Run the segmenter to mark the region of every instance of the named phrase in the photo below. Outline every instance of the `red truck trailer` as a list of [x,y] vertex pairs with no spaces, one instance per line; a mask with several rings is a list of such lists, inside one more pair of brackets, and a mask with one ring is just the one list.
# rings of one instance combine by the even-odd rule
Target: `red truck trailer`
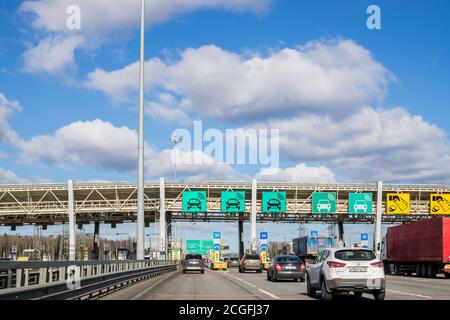
[[450,218],[445,217],[444,217],[410,223],[388,228],[386,236],[382,244],[382,259],[384,263],[386,273],[412,275],[414,272],[417,277],[435,277],[439,273],[443,273],[446,278],[450,278]]

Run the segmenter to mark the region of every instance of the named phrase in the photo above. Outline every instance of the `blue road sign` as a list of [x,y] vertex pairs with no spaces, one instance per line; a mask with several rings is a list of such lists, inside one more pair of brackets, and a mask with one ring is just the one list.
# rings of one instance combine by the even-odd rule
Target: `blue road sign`
[[213,235],[213,239],[220,239],[221,237],[221,233],[219,232],[214,232]]
[[267,251],[268,249],[267,244],[261,244],[260,247],[261,251]]
[[260,232],[260,239],[263,240],[267,240],[268,238],[268,233],[266,232]]
[[318,235],[318,231],[311,231],[311,236],[313,237],[317,237]]
[[368,234],[366,233],[362,233],[361,236],[361,241],[367,241],[368,239]]
[[215,243],[214,245],[214,249],[215,251],[219,251],[221,249],[221,245],[219,243]]

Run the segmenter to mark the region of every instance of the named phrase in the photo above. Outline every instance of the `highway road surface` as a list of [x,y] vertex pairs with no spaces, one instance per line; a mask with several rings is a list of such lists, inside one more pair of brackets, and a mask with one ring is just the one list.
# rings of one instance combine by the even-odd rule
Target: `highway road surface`
[[[259,274],[251,272],[242,274],[236,269],[231,269],[227,271],[219,271],[205,270],[205,274],[195,273],[184,274],[179,270],[163,276],[145,281],[115,292],[102,298],[106,300],[279,300],[312,300],[306,294],[306,283],[295,282],[291,281],[275,282],[267,281],[265,272]],[[397,276],[387,276],[387,300],[450,300],[450,280],[442,278],[431,279]],[[342,301],[352,299],[373,300],[373,296],[364,294],[361,298],[356,297],[351,294],[340,294],[335,298]],[[320,292],[318,292],[317,300],[319,298]]]

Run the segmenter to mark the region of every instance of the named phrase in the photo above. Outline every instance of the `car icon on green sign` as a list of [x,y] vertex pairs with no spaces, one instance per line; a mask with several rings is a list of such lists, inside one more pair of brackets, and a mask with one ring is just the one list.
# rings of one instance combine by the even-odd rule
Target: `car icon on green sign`
[[362,200],[356,200],[354,206],[354,212],[358,212],[366,213],[367,211],[367,205],[366,201]]
[[276,199],[270,199],[267,203],[267,209],[270,210],[274,208],[280,210],[281,210],[281,204],[280,200]]
[[201,210],[201,202],[200,200],[196,198],[191,198],[193,199],[189,199],[187,205],[187,209],[190,210],[193,208],[198,208],[198,210]]
[[323,199],[318,201],[317,208],[318,212],[330,212],[331,208],[331,204],[329,200],[325,200]]
[[226,209],[229,210],[230,208],[234,208],[238,210],[240,209],[240,201],[236,198],[230,198],[226,203]]

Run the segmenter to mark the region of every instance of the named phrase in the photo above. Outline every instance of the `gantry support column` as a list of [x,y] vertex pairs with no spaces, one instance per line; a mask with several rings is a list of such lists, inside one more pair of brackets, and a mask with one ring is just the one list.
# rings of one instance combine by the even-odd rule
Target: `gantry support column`
[[[160,254],[165,254],[166,250],[166,221],[165,200],[165,180],[162,176],[160,179],[160,212],[159,231]],[[164,258],[167,259],[167,257]]]
[[239,259],[241,259],[243,257],[244,253],[244,233],[243,229],[244,215],[243,213],[239,213],[238,218],[238,237],[239,255]]
[[345,241],[344,226],[344,222],[342,221],[338,221],[338,229],[339,241],[341,244],[342,242],[345,247]]
[[256,179],[252,179],[252,183],[251,206],[251,251],[256,253],[257,249],[257,245],[256,228],[256,220],[257,210],[256,206],[257,202],[257,181]]
[[76,219],[74,207],[74,185],[73,180],[69,180],[68,183],[68,209],[69,231],[69,260],[71,261],[75,261],[76,259]]
[[94,225],[94,230],[93,249],[93,258],[94,260],[98,260],[100,259],[99,244],[99,240],[100,234],[99,236],[100,230],[100,222],[96,221]]
[[374,223],[374,250],[378,257],[380,257],[381,253],[381,233],[382,211],[382,201],[383,189],[383,185],[382,181],[378,181],[377,188],[377,196],[376,215]]

